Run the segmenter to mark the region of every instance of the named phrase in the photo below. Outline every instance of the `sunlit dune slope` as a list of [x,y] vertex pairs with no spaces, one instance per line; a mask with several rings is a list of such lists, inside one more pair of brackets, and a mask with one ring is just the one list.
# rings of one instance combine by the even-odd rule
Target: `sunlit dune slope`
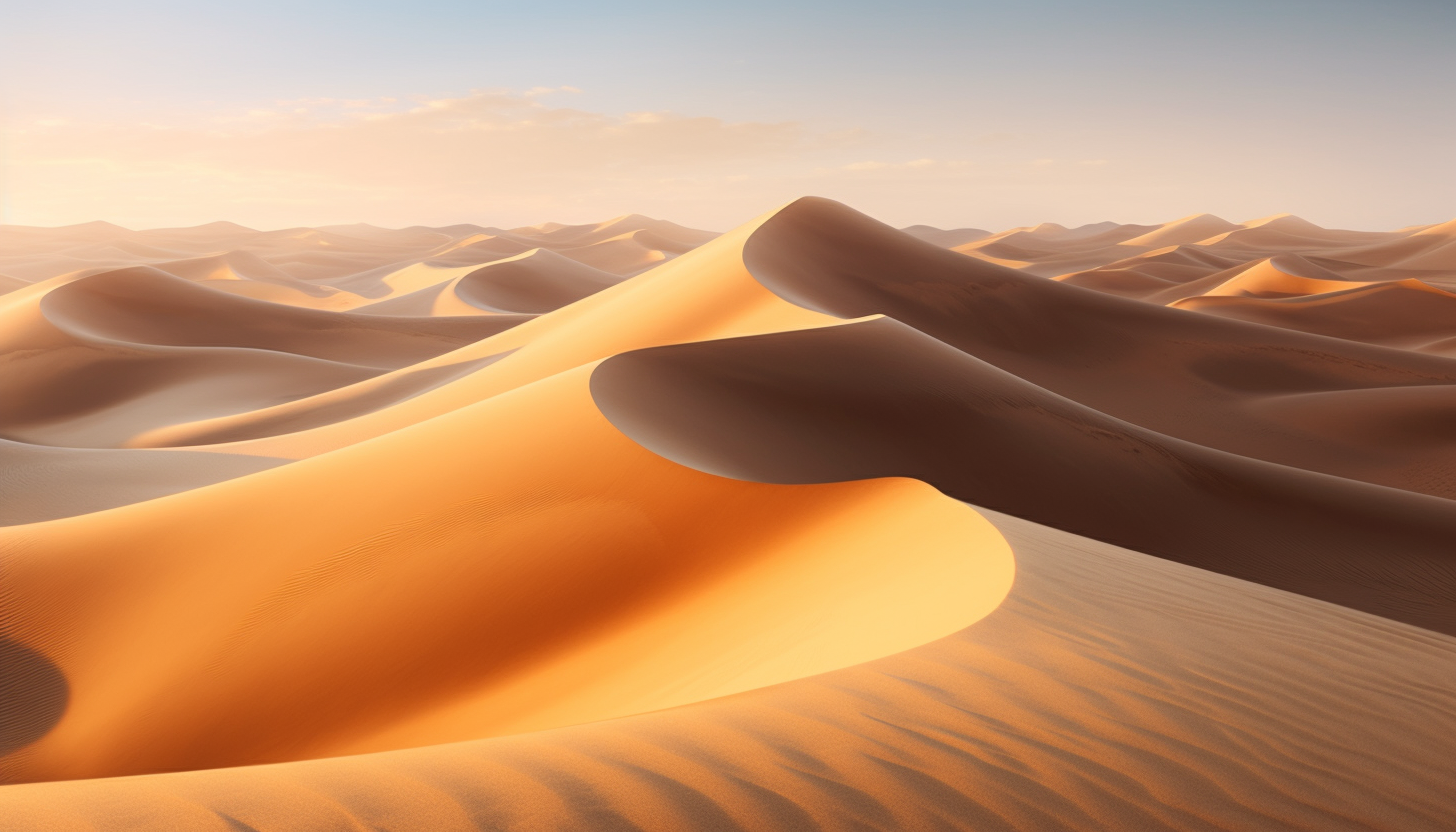
[[[835,318],[786,302],[755,281],[742,264],[743,243],[765,218],[761,218],[651,271],[448,354],[366,382],[249,413],[170,427],[136,437],[132,445],[214,445],[229,451],[292,458],[318,454],[399,429],[572,368],[634,348],[839,323]],[[468,374],[422,392],[414,387],[406,398],[375,396],[376,386],[406,375],[452,373],[450,368],[468,368]],[[470,366],[468,362],[490,360],[489,366]]]
[[[57,279],[5,297],[6,347],[21,359],[0,371],[0,386],[8,386],[7,409],[0,405],[0,436],[45,444],[90,447],[197,445],[321,426],[397,403],[486,365],[520,345],[427,360],[476,342],[612,284],[617,278],[539,247],[530,255],[483,268],[392,267],[325,283],[301,283],[254,255],[231,254],[219,261],[187,260]],[[339,234],[202,228],[183,230],[203,240],[238,242],[239,235],[279,258],[280,240],[336,258]],[[589,228],[570,240],[573,252],[630,229],[654,227],[655,221],[633,216]],[[322,309],[296,308],[269,293],[287,283],[325,291]],[[368,305],[368,317],[347,313],[345,296],[365,302],[370,294],[407,302],[393,316],[380,302]],[[674,233],[674,252],[714,235],[659,223],[659,234]],[[454,303],[408,306],[411,297],[445,289]],[[529,308],[531,314],[488,314],[490,302]],[[225,284],[261,286],[263,291],[209,291]],[[425,242],[436,248],[449,236],[431,232]],[[112,228],[98,230],[106,234],[151,235]],[[227,280],[212,279],[225,267]]]
[[988,617],[952,637],[859,667],[669,711],[521,736],[373,755],[216,771],[0,788],[0,826],[61,831],[138,828],[305,830],[334,827],[409,830],[561,829],[1089,829],[1331,829],[1439,832],[1456,823],[1453,758],[1430,739],[1456,731],[1456,702],[1445,679],[1456,670],[1456,639],[991,514],[1014,548],[1019,570],[1010,597]]
[[946,635],[991,610],[1011,585],[1011,561],[1002,539],[973,512],[918,482],[897,479],[811,487],[757,485],[699,473],[650,454],[621,435],[594,410],[584,368],[343,451],[222,484],[93,515],[0,531],[5,560],[5,636],[46,657],[66,680],[67,698],[55,726],[37,724],[41,738],[4,762],[10,781],[103,776],[276,761],[453,741],[601,719],[704,699],[863,661]]

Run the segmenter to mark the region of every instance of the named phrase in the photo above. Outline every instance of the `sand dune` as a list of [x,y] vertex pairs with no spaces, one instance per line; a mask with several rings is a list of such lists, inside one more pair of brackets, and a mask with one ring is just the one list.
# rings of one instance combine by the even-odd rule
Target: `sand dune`
[[257,456],[191,452],[163,453],[129,450],[58,448],[0,440],[0,526],[30,523],[90,513],[181,492],[274,467],[286,461]]
[[79,339],[165,346],[234,347],[289,353],[382,369],[396,369],[447,352],[499,331],[490,321],[471,317],[366,317],[296,308],[218,293],[155,269],[140,267],[103,273],[59,287],[44,296],[40,311],[54,326]]
[[1167,246],[1191,244],[1235,230],[1238,226],[1220,218],[1209,214],[1197,214],[1168,223],[1146,233],[1123,241],[1123,245],[1156,248]]
[[612,358],[594,376],[593,391],[608,418],[636,441],[661,454],[705,471],[752,481],[805,483],[902,476],[923,480],[956,498],[1185,563],[1323,599],[1456,635],[1456,503],[1258,462],[1144,430],[1068,401],[889,319],[831,328],[662,348]]
[[[564,253],[567,258],[619,275],[634,274],[692,249],[717,235],[638,215],[629,215],[602,223],[545,230],[525,228],[512,231],[469,225],[430,228],[384,229],[361,225],[259,231],[223,221],[190,228],[134,231],[103,222],[54,229],[0,225],[0,271],[13,281],[34,282],[77,272],[112,270],[126,266],[150,265],[188,279],[210,283],[213,287],[275,302],[342,310],[384,299],[376,283],[362,277],[375,271],[385,275],[420,264],[448,267],[478,266],[538,249]],[[0,294],[17,288],[0,281]]]
[[69,328],[63,314],[54,319],[47,313],[48,289],[63,291],[85,284],[81,280],[56,287],[40,285],[0,298],[0,346],[7,354],[0,377],[0,434],[12,440],[81,447],[117,447],[142,430],[182,419],[239,412],[349,384],[379,374],[378,369],[293,353],[225,345],[202,349],[120,341],[87,332],[83,326]]
[[230,251],[222,254],[182,260],[164,261],[153,264],[151,268],[219,290],[279,303],[307,306],[324,305],[324,299],[331,299],[339,293],[329,287],[314,284],[294,278],[250,251]]
[[1236,268],[1241,264],[1238,259],[1220,256],[1194,246],[1171,246],[1133,257],[1120,259],[1091,269],[1055,276],[1060,281],[1111,294],[1149,300],[1160,299],[1164,293],[1173,292],[1182,297],[1197,293],[1196,283],[1224,270]]
[[[1378,390],[1410,386],[1445,386],[1456,383],[1456,364],[1442,357],[1319,336],[1141,303],[1039,278],[920,243],[833,203],[804,200],[781,212],[749,241],[744,258],[755,277],[791,302],[848,318],[882,313],[1033,384],[1102,413],[1161,434],[1248,457],[1398,488],[1430,488],[1426,467],[1452,464],[1452,450],[1443,443],[1391,443],[1372,448],[1366,436],[1341,437],[1266,418],[1252,403],[1272,397],[1328,391]],[[1402,426],[1392,422],[1387,432],[1399,435]],[[1437,496],[1456,496],[1442,487]]]
[[[261,421],[253,424],[248,414],[227,418],[224,433],[215,438],[201,421],[196,427],[204,431],[187,442],[229,442],[226,451],[296,459],[321,454],[429,419],[559,373],[624,351],[665,344],[837,324],[837,319],[784,301],[753,279],[742,263],[743,242],[766,216],[652,271],[456,351],[365,382],[255,412]],[[360,394],[372,401],[374,386],[409,375],[453,373],[470,362],[486,362],[467,375],[383,407],[344,407],[342,420],[319,419],[319,408],[332,408],[341,396]]]
[[218,292],[150,267],[133,267],[12,294],[0,308],[10,358],[1,377],[0,434],[12,439],[85,447],[116,447],[145,431],[170,424],[244,412],[341,387],[451,351],[502,329],[500,322],[487,318],[391,318],[309,310]]
[[1446,354],[1456,345],[1456,294],[1415,280],[1371,284],[1327,282],[1312,287],[1307,280],[1294,285],[1282,284],[1280,288],[1303,288],[1306,292],[1244,297],[1212,292],[1173,303],[1180,308],[1355,341]]
[[489,312],[536,315],[555,310],[617,283],[622,279],[611,273],[585,265],[548,249],[534,248],[514,256],[498,260],[442,282],[429,280],[420,288],[409,291],[392,275],[391,286],[404,293],[360,307],[357,311],[374,314],[419,315],[474,314]]
[[926,225],[915,225],[900,229],[903,233],[944,248],[953,248],[991,236],[991,232],[972,228],[948,229],[941,229]]
[[[453,351],[531,319],[529,314],[490,314],[479,301],[490,297],[539,310],[580,297],[614,278],[547,250],[521,261],[471,277],[480,266],[443,267],[425,263],[341,272],[358,264],[356,248],[316,255],[348,237],[311,231],[259,232],[227,224],[155,233],[168,239],[191,236],[205,242],[248,240],[262,254],[232,253],[219,258],[184,259],[155,266],[58,277],[6,298],[10,335],[5,346],[24,358],[0,378],[10,395],[0,407],[0,436],[45,444],[87,447],[150,446],[235,441],[325,425],[412,398],[519,347],[518,342],[454,357]],[[295,263],[278,251],[298,257],[313,253],[344,275],[313,283],[289,275],[277,264]],[[676,249],[713,235],[631,216],[601,225],[611,232],[640,226],[677,235]],[[600,232],[567,238],[576,251],[612,237]],[[153,234],[109,227],[86,228],[86,235]],[[436,251],[444,234],[432,232],[420,241]],[[199,287],[227,288],[227,294],[201,291]],[[66,395],[43,393],[57,384]],[[271,457],[266,448],[248,453]]]
[[1221,282],[1211,277],[1220,271],[1252,268],[1272,256],[1295,269],[1296,276],[1315,276],[1360,281],[1420,280],[1439,283],[1453,278],[1452,259],[1444,252],[1456,233],[1449,224],[1405,229],[1389,232],[1366,232],[1327,229],[1285,213],[1237,224],[1209,215],[1195,215],[1158,226],[1101,223],[1070,230],[1058,226],[1014,229],[955,247],[960,252],[995,264],[1117,295],[1165,304],[1195,295]]
[[[246,764],[422,745],[590,721],[717,696],[890,654],[953,631],[994,607],[1011,584],[1011,561],[1002,539],[972,512],[918,482],[889,480],[806,489],[735,482],[695,472],[654,456],[615,432],[591,405],[585,368],[344,451],[207,488],[96,515],[0,532],[6,548],[7,634],[56,663],[70,688],[65,719],[6,766],[11,780],[55,779]],[[382,469],[396,472],[389,488],[368,475]],[[894,562],[878,557],[887,546],[905,547]],[[512,436],[508,446],[472,440]]]
[[1456,822],[1451,754],[1429,738],[1456,730],[1456,560],[1455,323],[1444,265],[1452,224],[1381,232],[1327,230],[1286,214],[1237,224],[1202,214],[1168,223],[897,231],[830,200],[801,199],[720,236],[633,214],[590,225],[296,228],[265,232],[231,224],[135,231],[108,224],[0,230],[0,523],[0,782],[0,829],[622,828],[1450,829]]
[[578,828],[1160,829],[1275,828],[1445,830],[1456,816],[1446,784],[1455,775],[1450,755],[1430,739],[1456,729],[1448,677],[1456,666],[1456,641],[1408,626],[1124,550],[990,513],[1013,547],[1019,571],[1009,598],[985,619],[947,639],[861,666],[685,708],[513,737],[356,757],[213,771],[0,788],[0,825],[65,831],[145,826],[207,830],[357,828],[456,830]]
[[543,314],[573,303],[619,282],[619,278],[608,272],[588,266],[546,249],[533,249],[525,254],[483,266],[462,278],[457,292],[467,301],[492,311],[531,314]]

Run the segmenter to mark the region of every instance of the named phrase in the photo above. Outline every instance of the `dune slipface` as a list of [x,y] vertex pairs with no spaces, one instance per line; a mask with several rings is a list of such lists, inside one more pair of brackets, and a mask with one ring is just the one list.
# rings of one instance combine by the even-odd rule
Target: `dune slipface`
[[894,230],[837,203],[809,197],[719,236],[636,215],[587,226],[250,229],[227,223],[139,232],[104,223],[0,233],[0,829],[1316,829],[1456,829],[1456,757],[1433,739],[1456,731],[1456,565],[1455,322],[1446,318],[1451,224],[1389,232],[1332,231],[1286,215],[1239,223],[1201,214],[1162,225]]

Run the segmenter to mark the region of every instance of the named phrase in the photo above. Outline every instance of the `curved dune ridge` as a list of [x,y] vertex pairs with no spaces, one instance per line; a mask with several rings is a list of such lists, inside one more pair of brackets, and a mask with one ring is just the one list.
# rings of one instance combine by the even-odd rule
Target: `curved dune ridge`
[[1452,755],[1429,739],[1456,730],[1456,441],[1456,377],[1444,260],[1452,224],[1383,232],[1330,231],[1286,214],[1238,224],[1203,214],[1162,225],[894,230],[833,201],[804,198],[719,236],[636,215],[590,225],[384,229],[363,225],[261,232],[226,223],[138,232],[103,223],[59,229],[0,227],[0,334],[0,823],[0,829],[814,829],[1449,829],[1456,825]]
[[[1011,560],[1003,540],[971,511],[913,481],[886,480],[802,489],[744,483],[701,474],[658,458],[625,439],[595,413],[581,368],[369,443],[229,483],[73,520],[18,528],[6,538],[9,633],[62,668],[72,697],[64,720],[7,766],[10,779],[54,779],[214,767],[399,748],[583,722],[695,701],[893,653],[954,631],[995,606],[1011,584]],[[382,488],[367,472],[394,470],[393,486]],[[473,441],[476,436],[512,437],[508,447]],[[61,619],[71,627],[38,626]]]

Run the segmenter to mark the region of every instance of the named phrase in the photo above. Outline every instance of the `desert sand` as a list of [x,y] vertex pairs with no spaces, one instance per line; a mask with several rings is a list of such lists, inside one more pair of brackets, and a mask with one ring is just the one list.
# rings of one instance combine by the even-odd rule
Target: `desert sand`
[[1201,214],[1162,224],[896,230],[831,200],[804,198],[718,236],[635,214],[592,225],[383,229],[364,225],[259,231],[228,223],[137,232],[102,222],[64,228],[0,227],[0,798],[0,829],[1344,829],[1456,829],[1456,760],[1445,741],[1456,720],[1456,222],[1387,232],[1329,230],[1286,214],[1239,223]]

